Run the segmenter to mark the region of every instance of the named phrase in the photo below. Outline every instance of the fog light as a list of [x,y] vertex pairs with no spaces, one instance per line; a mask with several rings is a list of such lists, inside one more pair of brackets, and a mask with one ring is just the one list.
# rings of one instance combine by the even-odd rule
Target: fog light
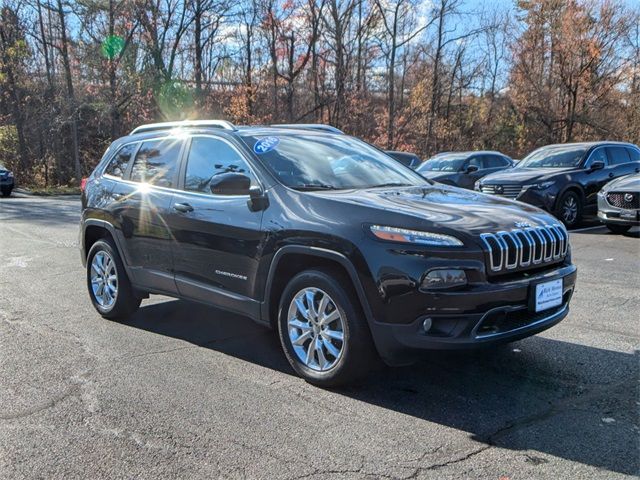
[[431,329],[432,325],[432,319],[430,318],[425,318],[422,324],[424,332],[427,333]]
[[449,288],[466,285],[467,281],[465,271],[460,269],[436,269],[428,272],[422,282],[422,288],[430,290],[444,289]]

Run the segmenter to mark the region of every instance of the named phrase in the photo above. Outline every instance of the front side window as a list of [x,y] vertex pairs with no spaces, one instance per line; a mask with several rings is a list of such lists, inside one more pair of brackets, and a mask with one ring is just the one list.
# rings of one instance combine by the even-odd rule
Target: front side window
[[165,138],[165,139],[146,141],[142,143],[135,158],[131,174],[131,181],[146,183],[166,188],[170,188],[174,187],[175,172],[178,164],[178,160],[182,144],[182,140],[171,138]]
[[276,136],[258,136],[247,134],[242,137],[244,141],[262,163],[273,172],[280,182],[291,188],[305,190],[354,189],[388,186],[401,186],[426,185],[427,181],[380,151],[357,139],[344,135],[297,134]]
[[606,167],[608,163],[607,155],[604,148],[598,148],[592,152],[584,167],[589,169],[594,162],[603,162]]
[[248,165],[239,153],[231,146],[222,140],[210,137],[202,137],[194,136],[191,141],[187,161],[184,185],[184,190],[210,194],[210,182],[216,176],[225,173],[242,173],[252,178]]
[[126,145],[120,148],[106,167],[104,173],[115,177],[122,178],[128,166],[132,156],[134,154],[137,144],[134,143]]
[[618,165],[631,162],[628,152],[628,150],[623,147],[614,146],[616,147],[607,147],[608,155],[611,165]]
[[579,166],[586,152],[586,148],[577,147],[573,145],[555,145],[553,146],[543,147],[533,152],[526,157],[522,161],[518,163],[517,168],[574,168]]

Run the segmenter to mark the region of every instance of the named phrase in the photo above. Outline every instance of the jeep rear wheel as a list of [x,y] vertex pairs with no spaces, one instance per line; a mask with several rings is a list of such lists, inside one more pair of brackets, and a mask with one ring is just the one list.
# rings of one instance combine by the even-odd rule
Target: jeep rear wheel
[[321,386],[330,387],[350,382],[365,374],[375,354],[368,325],[359,304],[354,302],[355,292],[345,289],[342,285],[350,285],[350,280],[336,270],[329,269],[306,270],[294,277],[285,288],[280,301],[278,324],[279,336],[285,355],[295,371],[308,382]]
[[117,320],[125,319],[138,309],[141,299],[135,295],[115,245],[110,239],[102,239],[97,241],[92,245],[87,258],[87,284],[93,307],[105,318]]

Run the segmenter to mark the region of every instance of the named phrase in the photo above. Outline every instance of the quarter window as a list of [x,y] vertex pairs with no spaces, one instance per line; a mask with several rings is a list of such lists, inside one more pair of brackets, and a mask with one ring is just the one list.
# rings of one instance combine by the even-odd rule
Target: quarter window
[[132,156],[135,151],[137,144],[129,144],[120,148],[106,167],[104,173],[115,177],[122,178],[128,166]]
[[174,179],[181,147],[183,141],[173,138],[143,142],[139,149],[133,164],[131,175],[131,180],[137,182],[141,182],[163,187],[170,188],[174,186]]
[[630,157],[632,162],[640,162],[640,151],[633,148],[628,148],[627,151]]
[[628,153],[627,154],[628,150],[623,147],[619,147],[615,146],[616,147],[607,147],[608,154],[611,165],[617,165],[627,163],[629,163],[631,160]]
[[210,186],[211,180],[217,175],[230,172],[243,174],[252,177],[247,163],[237,151],[227,143],[219,139],[208,137],[196,137],[192,138],[188,156],[185,177],[184,190],[203,193],[211,193]]

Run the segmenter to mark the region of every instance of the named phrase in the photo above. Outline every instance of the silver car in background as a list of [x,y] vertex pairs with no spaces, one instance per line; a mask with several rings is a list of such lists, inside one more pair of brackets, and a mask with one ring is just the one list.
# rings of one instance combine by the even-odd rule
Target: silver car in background
[[598,217],[613,233],[626,233],[631,227],[640,225],[640,174],[633,174],[612,181],[605,185],[598,194]]

